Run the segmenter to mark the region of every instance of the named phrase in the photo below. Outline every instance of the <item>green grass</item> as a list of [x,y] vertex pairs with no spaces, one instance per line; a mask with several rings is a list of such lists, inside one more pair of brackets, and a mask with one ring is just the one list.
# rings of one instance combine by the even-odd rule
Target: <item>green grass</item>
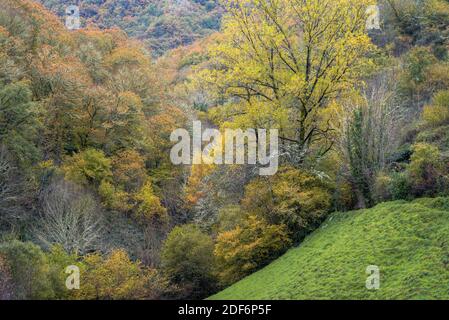
[[[371,209],[342,213],[336,213],[330,216],[321,228],[308,237],[299,247],[291,250],[268,266],[210,298],[214,300],[241,299],[245,300],[262,299],[392,299],[449,299],[449,199],[440,198],[436,199],[420,199],[410,203],[402,201],[385,203]],[[380,290],[367,290],[365,284],[367,278],[366,269],[370,265],[377,265],[380,269]]]

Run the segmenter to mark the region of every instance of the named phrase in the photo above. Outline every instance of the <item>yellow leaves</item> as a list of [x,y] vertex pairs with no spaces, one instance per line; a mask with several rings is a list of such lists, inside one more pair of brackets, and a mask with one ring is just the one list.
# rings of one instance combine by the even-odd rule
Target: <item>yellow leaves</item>
[[10,36],[9,32],[5,27],[1,26],[0,27],[0,35],[2,38],[6,38]]
[[118,96],[118,100],[119,100],[118,104],[123,106],[123,107],[127,109],[129,108],[133,108],[137,110],[141,110],[142,108],[142,103],[141,99],[138,95],[133,92],[129,91],[125,91],[127,92],[120,92]]
[[442,125],[448,122],[449,120],[449,108],[444,106],[440,106],[436,105],[437,106],[426,105],[423,110],[422,116],[422,120],[428,125],[436,127],[437,126]]
[[77,57],[71,56],[61,56],[57,48],[47,45],[43,45],[36,49],[36,53],[33,57],[33,66],[40,75],[40,76],[53,84],[55,92],[56,89],[63,90],[63,86],[67,83],[78,84],[87,86],[92,84],[87,68],[81,62]]
[[432,90],[434,91],[447,89],[449,86],[449,63],[434,63],[428,67],[427,71],[427,81],[426,85]]
[[110,104],[105,107],[106,115],[105,119],[101,125],[104,130],[105,138],[116,143],[113,147],[118,149],[121,147],[132,147],[136,140],[142,137],[145,116],[142,109],[143,105],[140,97],[133,92],[128,91],[124,91],[117,94],[114,98],[113,96]]
[[[223,107],[212,112],[221,111],[219,109],[228,110],[227,116],[221,119],[228,121],[218,122],[222,130],[223,129],[240,129],[244,130],[253,128],[260,129],[266,128],[275,129],[280,129],[280,130],[289,128],[291,124],[289,120],[289,111],[285,107],[262,101],[255,101],[251,103],[242,102],[239,104],[235,104]],[[215,116],[213,112],[211,116]]]
[[159,198],[154,194],[153,188],[151,182],[147,181],[142,188],[139,193],[135,194],[135,198],[139,203],[136,213],[137,217],[142,219],[145,222],[149,222],[156,225],[160,225],[164,226],[168,223],[169,217],[166,209],[162,205]]
[[143,223],[150,223],[158,225],[167,225],[169,217],[166,209],[163,207],[159,198],[154,192],[153,187],[146,172],[144,160],[142,156],[137,152],[133,150],[125,150],[116,155],[112,161],[112,165],[113,183],[104,179],[98,189],[103,205],[110,209],[117,210],[123,212],[128,212],[134,209],[135,216]]
[[327,213],[331,206],[331,198],[330,193],[325,181],[324,181],[314,174],[304,170],[299,170],[292,167],[282,167],[276,176],[271,177],[268,179],[261,178],[253,180],[246,187],[245,192],[245,196],[242,200],[242,208],[249,213],[263,218],[272,223],[284,224],[292,234],[299,233],[310,228],[322,217]]
[[342,105],[333,100],[325,107],[317,111],[317,117],[319,125],[321,130],[331,129],[334,130],[338,130],[342,128],[341,120],[344,114],[346,113]]
[[426,7],[429,12],[436,12],[441,15],[445,15],[448,16],[449,14],[449,5],[447,2],[440,0],[429,0],[431,1],[426,1]]
[[439,150],[436,146],[424,143],[418,143],[412,146],[413,153],[411,157],[411,161],[409,166],[407,170],[411,177],[414,184],[428,183],[435,184],[435,179],[441,176],[441,172],[444,166],[444,164],[441,158],[441,154]]
[[76,41],[79,47],[80,46],[87,43],[94,45],[100,52],[110,52],[116,44],[114,44],[114,37],[111,30],[102,30],[91,27],[87,28],[80,29],[76,31],[78,32],[73,33],[73,37]]
[[108,257],[104,258],[97,253],[86,256],[83,261],[83,266],[81,274],[82,282],[80,289],[75,292],[75,297],[79,299],[102,300],[144,299],[148,294],[148,286],[150,281],[154,276],[154,271],[147,269],[141,265],[140,261],[134,262],[130,260],[126,251],[121,249],[112,251]]
[[131,201],[131,196],[127,193],[114,186],[113,184],[107,181],[102,181],[98,189],[98,193],[102,199],[102,205],[109,209],[116,210],[123,212],[126,212],[132,209],[133,206]]
[[142,48],[136,47],[117,47],[105,60],[106,65],[114,69],[124,65],[147,67],[151,64],[148,56],[143,53]]
[[170,154],[170,150],[173,145],[170,141],[170,136],[173,131],[179,128],[184,128],[187,120],[186,116],[182,110],[176,107],[170,106],[165,106],[162,112],[147,119],[146,126],[148,143],[152,156],[151,160],[156,161],[164,161],[169,162],[168,158]]
[[[224,106],[225,111],[212,111],[211,115],[214,120],[218,118],[220,126],[233,127],[273,127],[283,129],[289,139],[300,140],[311,130],[317,135],[320,130],[312,130],[316,126],[321,126],[321,114],[316,110],[325,108],[326,104],[350,89],[359,77],[362,67],[370,63],[366,56],[374,48],[366,32],[367,7],[375,2],[368,0],[324,0],[296,1],[278,0],[274,1],[260,0],[255,1],[239,0],[225,2],[228,12],[223,24],[223,35],[216,45],[210,46],[211,67],[198,73],[199,83],[207,86],[225,101],[230,101],[229,105]],[[299,145],[308,145],[307,141],[300,141]]]
[[288,236],[284,225],[269,225],[264,220],[254,216],[250,216],[244,221],[242,226],[238,226],[233,230],[220,233],[217,238],[214,253],[221,267],[219,275],[221,281],[225,284],[229,284],[237,281],[244,276],[254,271],[268,262],[290,245],[291,242]]
[[66,159],[63,170],[67,179],[80,184],[85,185],[93,184],[98,186],[104,180],[108,181],[112,177],[111,168],[111,160],[107,158],[103,152],[95,149],[88,149],[84,151]]
[[423,112],[421,117],[425,124],[431,126],[436,127],[445,124],[449,122],[449,91],[441,91],[434,96],[432,103],[432,105],[428,105],[424,107]]
[[55,167],[54,162],[53,160],[48,160],[40,162],[37,166],[37,168],[41,170],[53,169]]

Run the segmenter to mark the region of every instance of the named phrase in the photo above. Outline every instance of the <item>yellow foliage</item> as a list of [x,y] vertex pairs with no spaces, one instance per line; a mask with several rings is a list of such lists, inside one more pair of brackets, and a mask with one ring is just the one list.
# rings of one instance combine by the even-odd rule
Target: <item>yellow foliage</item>
[[314,0],[310,1],[268,0],[239,0],[225,2],[227,12],[223,24],[223,36],[217,39],[217,43],[209,48],[212,68],[198,70],[196,82],[203,87],[208,86],[211,92],[217,92],[217,100],[227,101],[222,108],[212,109],[210,116],[216,123],[229,127],[234,126],[242,128],[279,128],[282,136],[296,141],[299,148],[303,148],[315,142],[323,146],[321,139],[327,139],[319,133],[326,131],[329,117],[320,111],[326,107],[327,102],[350,91],[363,68],[372,63],[366,57],[374,48],[366,32],[367,7],[376,2],[369,0]]
[[111,162],[102,151],[91,148],[67,158],[63,166],[63,170],[67,179],[80,184],[87,185],[91,183],[98,185],[104,180],[108,180],[112,177],[111,168]]
[[268,179],[260,178],[254,180],[248,184],[245,190],[245,196],[242,202],[243,209],[250,213],[264,218],[271,223],[286,225],[292,234],[302,234],[311,230],[315,224],[327,214],[331,206],[331,196],[325,182],[315,175],[309,172],[289,167],[285,167],[280,169],[277,175]]
[[106,65],[107,65],[113,68],[116,68],[122,65],[144,66],[148,67],[150,64],[149,56],[145,55],[141,48],[137,47],[117,47],[105,61]]
[[169,217],[166,209],[162,205],[159,198],[154,194],[153,188],[151,182],[148,180],[144,185],[140,191],[135,195],[135,199],[139,202],[136,212],[137,217],[142,219],[143,221],[158,225],[165,225],[168,223]]
[[230,284],[255,271],[275,258],[287,248],[291,244],[285,225],[269,225],[264,220],[254,216],[249,216],[243,224],[230,231],[223,232],[218,235],[214,252],[218,260],[220,280],[225,284]]
[[118,189],[113,185],[109,182],[104,180],[100,185],[98,190],[99,194],[102,199],[102,205],[110,209],[126,212],[132,209],[132,203],[130,203],[131,197],[129,194],[124,191]]
[[75,294],[76,299],[99,300],[143,299],[151,294],[148,291],[149,282],[155,277],[155,271],[143,267],[139,261],[132,263],[125,250],[113,250],[106,259],[97,253],[86,256],[83,261],[83,266],[81,274],[82,284]]
[[449,91],[441,91],[434,96],[432,105],[425,106],[422,115],[422,119],[425,123],[427,125],[434,127],[440,126],[445,124],[449,122]]

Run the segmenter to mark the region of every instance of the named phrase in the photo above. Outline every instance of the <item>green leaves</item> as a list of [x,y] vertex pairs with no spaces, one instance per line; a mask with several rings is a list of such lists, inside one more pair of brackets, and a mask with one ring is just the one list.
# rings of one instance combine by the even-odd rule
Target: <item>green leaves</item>
[[19,162],[23,165],[29,164],[33,161],[37,159],[38,154],[38,150],[36,146],[36,131],[39,126],[36,116],[36,104],[31,101],[32,93],[26,82],[16,82],[0,87],[0,139],[14,155]]

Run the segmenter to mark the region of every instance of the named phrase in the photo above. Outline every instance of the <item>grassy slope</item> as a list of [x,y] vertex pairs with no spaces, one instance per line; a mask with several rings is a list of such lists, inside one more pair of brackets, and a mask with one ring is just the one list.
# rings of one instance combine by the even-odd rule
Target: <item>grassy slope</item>
[[[449,199],[421,199],[411,203],[401,201],[382,204],[372,209],[345,213],[335,213],[324,223],[322,227],[306,239],[300,247],[293,249],[267,267],[214,296],[210,299],[449,299]],[[365,286],[367,276],[365,272],[368,265],[378,265],[381,273],[381,286],[379,291],[368,291]]]

